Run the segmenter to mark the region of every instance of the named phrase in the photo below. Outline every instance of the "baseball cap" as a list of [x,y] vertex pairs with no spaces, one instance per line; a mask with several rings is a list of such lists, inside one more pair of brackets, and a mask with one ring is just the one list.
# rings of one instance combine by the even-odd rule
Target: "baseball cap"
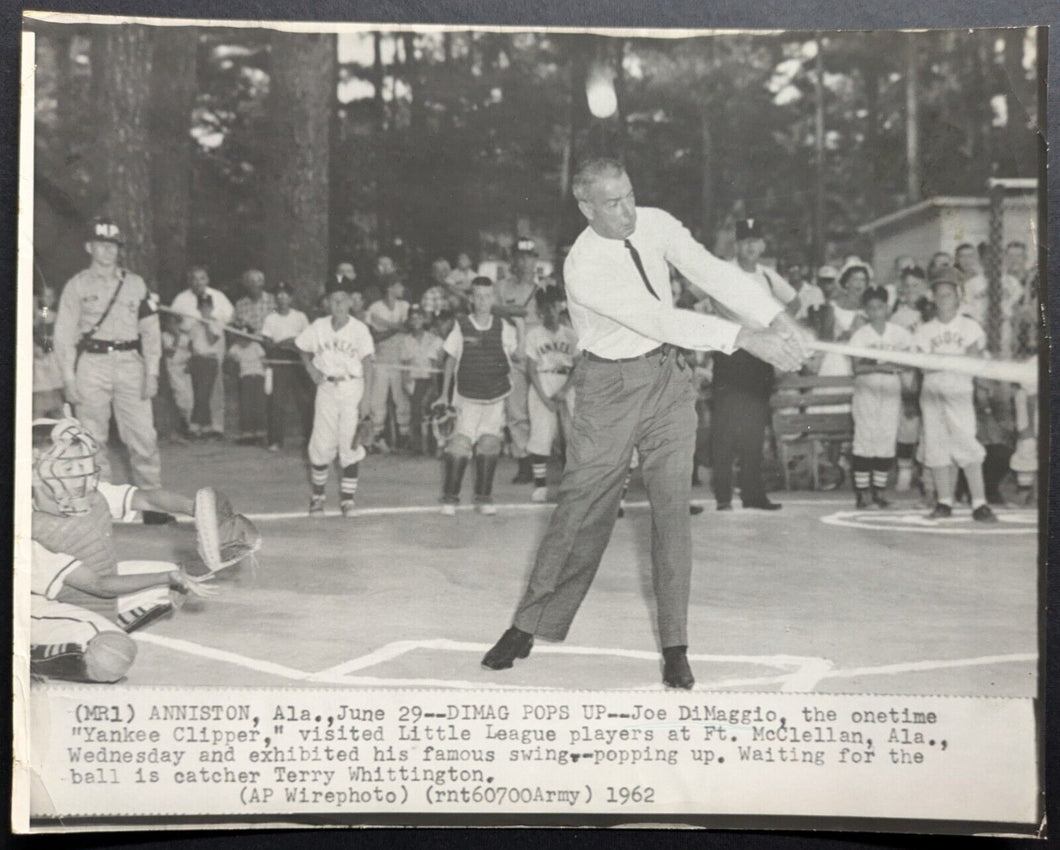
[[737,220],[735,228],[735,236],[737,241],[755,238],[764,238],[764,235],[760,220],[754,218]]
[[110,242],[119,245],[124,245],[124,238],[116,222],[110,219],[102,218],[97,218],[92,223],[89,228],[85,241],[91,241]]
[[954,267],[946,266],[935,270],[932,275],[929,282],[932,288],[941,284],[950,284],[960,289],[963,282],[963,278],[959,270]]
[[525,238],[521,238],[517,240],[515,249],[516,253],[532,255],[537,256],[536,244],[533,239]]
[[838,278],[838,271],[834,266],[828,265],[823,265],[818,269],[817,274],[818,280],[823,279],[831,279],[833,280]]
[[289,295],[294,295],[289,285],[283,281],[279,281],[275,286],[275,294],[285,293]]

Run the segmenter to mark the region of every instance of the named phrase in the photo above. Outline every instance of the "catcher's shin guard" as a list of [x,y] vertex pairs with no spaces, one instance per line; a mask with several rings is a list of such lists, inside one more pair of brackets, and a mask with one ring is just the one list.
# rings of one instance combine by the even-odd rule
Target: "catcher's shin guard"
[[498,460],[498,455],[486,455],[478,454],[475,458],[475,498],[481,500],[489,500],[492,496],[492,486]]
[[455,503],[459,501],[460,492],[464,475],[469,461],[469,457],[461,455],[455,457],[447,452],[444,456],[443,501]]

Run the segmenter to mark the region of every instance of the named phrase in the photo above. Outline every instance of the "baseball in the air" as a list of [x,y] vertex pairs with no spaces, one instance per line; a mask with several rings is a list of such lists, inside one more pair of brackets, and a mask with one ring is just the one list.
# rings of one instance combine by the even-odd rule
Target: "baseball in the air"
[[590,71],[587,79],[586,90],[588,105],[591,113],[597,118],[606,119],[615,114],[618,106],[612,71],[608,66],[596,64]]

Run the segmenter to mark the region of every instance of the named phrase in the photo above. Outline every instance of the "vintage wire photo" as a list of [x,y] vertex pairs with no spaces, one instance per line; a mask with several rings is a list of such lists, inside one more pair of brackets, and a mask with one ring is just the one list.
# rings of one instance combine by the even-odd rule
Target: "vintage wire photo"
[[23,20],[15,581],[15,829],[26,832],[189,825],[431,823],[734,825],[1043,835],[1040,550],[1044,359],[1044,29],[661,31],[169,20],[30,13]]

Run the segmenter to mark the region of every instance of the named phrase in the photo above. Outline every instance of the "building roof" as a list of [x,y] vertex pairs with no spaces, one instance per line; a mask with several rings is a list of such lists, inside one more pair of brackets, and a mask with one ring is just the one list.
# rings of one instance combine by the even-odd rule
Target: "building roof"
[[901,209],[860,226],[858,232],[864,234],[871,234],[883,229],[890,228],[911,218],[915,218],[929,211],[946,208],[988,208],[990,203],[989,198],[962,196],[937,196],[925,200],[917,204]]

